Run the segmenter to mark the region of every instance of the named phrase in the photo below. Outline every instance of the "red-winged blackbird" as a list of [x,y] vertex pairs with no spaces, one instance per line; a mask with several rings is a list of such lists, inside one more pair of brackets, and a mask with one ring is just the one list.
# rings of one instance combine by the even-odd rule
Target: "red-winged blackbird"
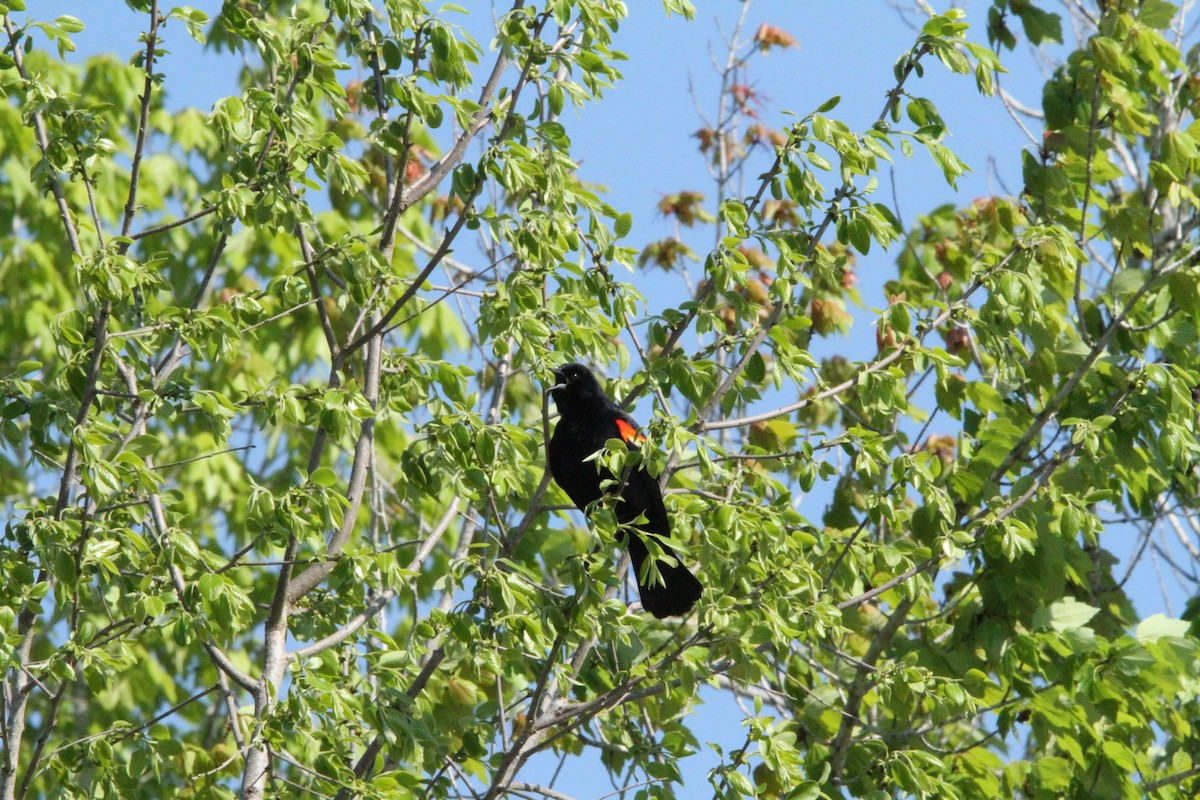
[[[643,439],[634,420],[620,409],[604,392],[597,380],[587,368],[578,364],[569,364],[553,371],[556,382],[550,392],[561,415],[548,446],[549,467],[555,481],[581,510],[586,512],[590,504],[602,497],[601,482],[614,479],[611,472],[586,459],[603,448],[608,439],[620,439],[635,450]],[[637,524],[638,530],[655,537],[663,552],[675,562],[657,560],[660,583],[643,575],[643,565],[648,554],[647,546],[637,533],[628,530],[626,537],[643,607],[658,618],[688,613],[701,594],[702,584],[682,564],[666,542],[670,537],[670,526],[658,482],[640,465],[628,474],[615,509],[618,523],[629,524],[644,514],[646,522]]]

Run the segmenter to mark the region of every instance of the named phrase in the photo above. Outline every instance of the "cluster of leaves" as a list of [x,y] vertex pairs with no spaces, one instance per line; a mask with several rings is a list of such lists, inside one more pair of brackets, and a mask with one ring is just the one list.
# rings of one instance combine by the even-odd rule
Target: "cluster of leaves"
[[[6,44],[0,56],[0,271],[4,276],[0,477],[7,519],[0,545],[1,800],[38,796],[259,797],[293,791],[340,797],[558,795],[525,768],[537,752],[601,766],[641,797],[673,797],[698,743],[690,714],[703,683],[751,703],[744,742],[709,773],[715,797],[1192,797],[1200,784],[1197,623],[1135,614],[1105,538],[1191,521],[1196,503],[1199,270],[1194,261],[1197,72],[1166,1],[1108,0],[1072,21],[1086,35],[1045,85],[1044,134],[1025,151],[1023,192],[930,211],[908,230],[876,192],[881,168],[923,149],[950,186],[966,171],[934,101],[913,88],[935,61],[991,94],[1001,64],[956,11],[927,15],[896,67],[876,121],[861,132],[834,116],[836,97],[781,129],[769,128],[747,72],[761,54],[796,42],[773,24],[731,39],[715,116],[696,134],[715,192],[680,191],[659,203],[675,235],[636,249],[625,240],[633,221],[580,179],[563,110],[595,102],[620,75],[614,37],[627,9],[619,0],[514,1],[483,37],[463,8],[414,0],[226,3],[217,17],[130,0],[146,24],[135,56],[64,63],[80,20],[32,21],[17,0],[0,0]],[[549,484],[542,447],[552,419],[540,382],[567,360],[636,368],[607,386],[620,399],[654,398],[643,458],[664,483],[679,542],[709,588],[693,616],[663,623],[626,607],[625,574]],[[243,57],[242,90],[203,112],[164,105],[174,35]],[[884,248],[896,256],[870,359],[830,355],[862,321],[856,266]],[[1061,39],[1059,16],[1026,0],[995,0],[986,28],[994,49]],[[691,285],[682,303],[653,309],[618,266]],[[613,520],[597,513],[596,535],[611,545]],[[666,0],[667,12],[690,16],[686,0]]]

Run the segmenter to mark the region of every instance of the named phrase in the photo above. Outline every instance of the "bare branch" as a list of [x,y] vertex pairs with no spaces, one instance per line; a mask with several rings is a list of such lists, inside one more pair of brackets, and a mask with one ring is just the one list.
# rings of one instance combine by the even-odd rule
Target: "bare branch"
[[[363,420],[355,449],[346,495],[347,505],[339,528],[330,539],[325,550],[326,560],[311,567],[296,577],[286,594],[288,604],[294,603],[322,582],[335,566],[335,557],[341,553],[355,528],[372,459],[376,418],[372,416]],[[378,336],[370,340],[366,359],[365,382],[363,393],[364,398],[373,408],[377,407],[382,357],[382,342]]]
[[129,235],[135,241],[162,233],[187,224],[209,215],[218,210],[218,206],[214,204],[205,207],[197,211],[178,219],[157,225]]
[[295,233],[301,249],[310,291],[312,293],[321,327],[332,359],[337,359],[339,348],[337,337],[332,327],[317,278],[315,266],[316,256],[302,223],[297,223]]
[[121,236],[129,236],[136,208],[140,170],[149,123],[151,97],[154,84],[154,76],[153,72],[159,22],[158,0],[151,0],[149,9],[150,27],[146,35],[146,45],[143,56],[145,73],[136,138],[130,169],[130,180],[128,196],[124,209],[124,216],[121,228]]

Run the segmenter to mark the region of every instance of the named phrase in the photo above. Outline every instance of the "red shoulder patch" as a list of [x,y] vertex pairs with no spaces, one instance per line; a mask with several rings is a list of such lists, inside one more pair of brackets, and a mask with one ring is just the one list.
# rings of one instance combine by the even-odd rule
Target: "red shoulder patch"
[[639,444],[645,440],[645,437],[639,433],[635,427],[623,419],[617,417],[616,423],[620,437],[629,444]]

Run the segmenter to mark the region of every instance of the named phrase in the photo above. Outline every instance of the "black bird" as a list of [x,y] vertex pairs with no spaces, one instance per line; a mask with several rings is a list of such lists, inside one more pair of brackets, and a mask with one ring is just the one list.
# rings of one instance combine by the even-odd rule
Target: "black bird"
[[[622,439],[630,449],[637,449],[644,438],[638,431],[638,424],[609,398],[589,369],[579,364],[569,364],[554,370],[555,384],[549,391],[561,415],[548,446],[549,467],[553,478],[580,510],[587,511],[590,504],[602,497],[601,482],[615,478],[611,472],[586,459],[602,449],[608,439]],[[643,607],[658,618],[687,614],[701,595],[702,584],[681,562],[666,542],[670,537],[670,525],[658,482],[640,465],[628,474],[615,509],[618,523],[629,524],[644,514],[647,521],[636,526],[640,534],[627,529],[626,539]],[[649,552],[642,535],[655,537],[661,549],[675,563],[659,560],[657,566],[661,582],[643,576],[643,565]]]

